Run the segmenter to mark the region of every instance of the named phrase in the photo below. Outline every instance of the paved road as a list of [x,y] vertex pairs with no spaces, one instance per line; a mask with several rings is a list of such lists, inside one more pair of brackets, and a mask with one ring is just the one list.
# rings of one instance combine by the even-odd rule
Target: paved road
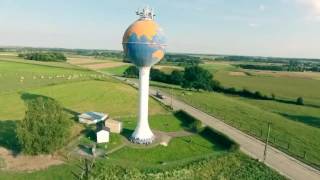
[[[183,102],[173,98],[172,100],[173,110],[183,110],[201,121],[206,125],[214,129],[223,133],[231,138],[237,142],[240,146],[240,150],[246,154],[256,159],[262,160],[265,146],[265,143],[252,137],[229,125],[220,120],[205,113]],[[267,153],[267,157],[265,161],[265,164],[274,169],[283,175],[291,179],[302,180],[320,180],[320,172],[313,168],[301,162],[278,150],[274,148],[269,146]],[[171,105],[171,98],[165,98],[164,100],[158,100],[167,105]],[[153,96],[157,93],[154,88],[150,88],[150,95]],[[127,83],[135,84],[137,87],[136,82],[126,80]],[[166,97],[171,97],[162,92]],[[117,79],[124,80],[122,77]]]

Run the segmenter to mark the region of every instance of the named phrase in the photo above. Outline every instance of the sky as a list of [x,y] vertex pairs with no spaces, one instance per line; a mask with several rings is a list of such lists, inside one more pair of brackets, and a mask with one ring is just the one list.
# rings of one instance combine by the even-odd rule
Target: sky
[[147,0],[53,0],[0,0],[0,46],[61,47],[66,48],[106,49],[119,50],[123,49],[121,43],[123,34],[127,27],[138,18],[135,14],[136,9],[148,6],[155,8],[156,20],[164,30],[168,41],[167,51],[172,52],[203,53],[212,54],[244,55],[261,56],[288,57],[320,58],[320,0]]

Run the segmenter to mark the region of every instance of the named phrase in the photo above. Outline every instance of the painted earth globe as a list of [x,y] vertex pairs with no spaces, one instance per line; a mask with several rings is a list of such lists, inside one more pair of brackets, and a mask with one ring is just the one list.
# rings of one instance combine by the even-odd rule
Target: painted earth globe
[[155,64],[161,60],[164,56],[165,52],[165,39],[163,31],[159,25],[152,19],[143,18],[136,21],[131,25],[127,29],[123,37],[123,47],[125,56],[133,63],[137,66],[141,67],[146,66],[151,66]]

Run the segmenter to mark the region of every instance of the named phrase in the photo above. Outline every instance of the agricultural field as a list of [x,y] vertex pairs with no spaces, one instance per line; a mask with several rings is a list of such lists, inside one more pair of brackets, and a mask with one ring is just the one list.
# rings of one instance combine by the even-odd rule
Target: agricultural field
[[221,82],[222,85],[226,87],[233,87],[237,89],[243,89],[245,88],[252,91],[260,91],[262,94],[270,96],[273,94],[278,98],[284,100],[291,101],[295,101],[299,97],[303,97],[307,105],[315,106],[320,107],[320,93],[318,93],[320,90],[320,73],[312,72],[278,72],[268,71],[246,70],[232,66],[232,64],[228,63],[221,63],[223,62],[214,63],[208,63],[201,66],[207,69],[214,74],[214,78]]
[[[233,163],[244,165],[233,169],[233,173],[240,172],[245,173],[244,168],[253,170],[256,174],[243,174],[242,178],[247,177],[272,177],[276,179],[284,178],[264,165],[240,153],[236,150],[232,150],[219,142],[220,136],[209,137],[205,134],[190,132],[188,117],[178,115],[168,110],[153,99],[149,100],[150,125],[153,130],[166,140],[167,146],[156,144],[148,148],[132,145],[128,141],[127,137],[132,133],[136,124],[137,112],[137,103],[138,93],[135,89],[108,76],[73,65],[57,63],[41,63],[30,61],[26,63],[21,59],[10,60],[2,59],[0,63],[0,109],[0,179],[74,179],[74,173],[79,173],[79,155],[74,154],[80,145],[94,143],[94,138],[91,133],[86,133],[89,129],[74,121],[77,114],[88,111],[96,111],[108,113],[111,117],[124,123],[124,129],[121,135],[111,133],[111,143],[101,149],[108,153],[108,158],[98,158],[97,162],[106,163],[110,166],[115,166],[131,168],[137,168],[144,173],[148,170],[152,170],[165,173],[175,167],[186,167],[189,163],[207,161],[216,162],[217,166],[210,165],[210,169],[215,168],[221,172],[221,167],[231,167],[233,164],[221,164],[222,158],[231,159]],[[58,152],[56,156],[62,163],[48,167],[39,167],[31,170],[25,165],[35,160],[30,157],[18,154],[17,158],[11,162],[6,161],[9,155],[2,156],[3,150],[18,152],[19,148],[15,133],[16,123],[23,119],[26,108],[25,102],[38,97],[45,97],[52,98],[61,103],[73,123],[72,132],[72,138],[67,146]],[[41,158],[50,158],[49,156],[39,157],[37,164],[41,164]],[[227,177],[228,169],[221,175]],[[16,163],[20,167],[12,167],[12,163]],[[143,155],[144,159],[138,161]],[[9,166],[13,169],[5,169]],[[257,171],[253,169],[260,167]]]

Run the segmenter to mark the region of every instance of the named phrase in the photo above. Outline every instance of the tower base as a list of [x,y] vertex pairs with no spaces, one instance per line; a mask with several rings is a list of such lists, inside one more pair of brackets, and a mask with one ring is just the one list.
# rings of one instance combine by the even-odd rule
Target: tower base
[[155,136],[149,137],[151,138],[142,139],[131,136],[130,139],[131,142],[137,144],[147,144],[145,145],[150,144],[152,144],[154,142],[155,138]]

